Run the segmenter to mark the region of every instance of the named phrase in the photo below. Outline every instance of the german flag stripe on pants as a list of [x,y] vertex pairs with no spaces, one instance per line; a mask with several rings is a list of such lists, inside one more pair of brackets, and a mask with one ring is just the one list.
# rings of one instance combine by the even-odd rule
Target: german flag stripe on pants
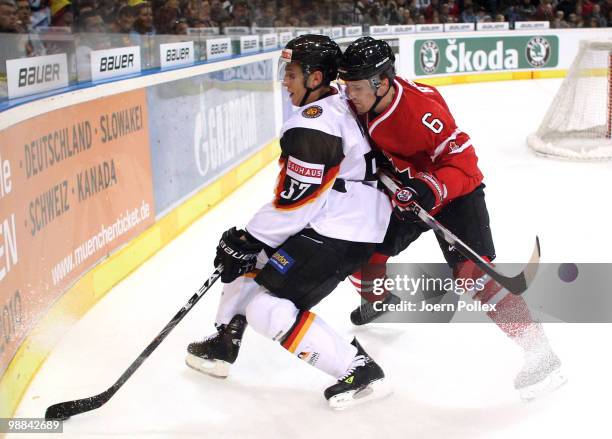
[[312,323],[316,317],[315,314],[308,311],[304,311],[298,315],[298,322],[293,328],[290,333],[282,344],[282,346],[290,352],[294,353],[307,332]]

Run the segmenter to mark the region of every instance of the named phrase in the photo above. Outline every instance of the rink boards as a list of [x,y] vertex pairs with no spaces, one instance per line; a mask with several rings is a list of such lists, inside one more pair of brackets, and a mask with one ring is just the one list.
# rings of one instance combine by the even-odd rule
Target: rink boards
[[[4,112],[0,120],[1,226],[0,305],[2,309],[0,360],[0,416],[10,416],[33,376],[62,334],[108,291],[195,220],[279,155],[275,137],[283,118],[280,85],[275,79],[277,51],[109,83],[23,104]],[[431,75],[416,74],[418,59],[416,49],[441,36],[407,36],[400,38],[399,73],[424,83],[443,85],[472,82],[563,77],[577,49],[578,38],[594,37],[583,30],[558,35],[556,63],[538,68],[449,72],[434,71]],[[437,66],[452,65],[453,61],[441,59],[449,50],[438,51]],[[478,56],[495,62],[496,52]],[[476,38],[472,32],[465,40]],[[500,44],[493,42],[493,52]]]

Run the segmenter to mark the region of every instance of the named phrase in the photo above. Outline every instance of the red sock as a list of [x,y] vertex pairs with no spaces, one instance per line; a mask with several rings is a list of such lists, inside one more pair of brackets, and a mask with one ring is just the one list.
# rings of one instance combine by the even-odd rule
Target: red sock
[[[540,324],[534,321],[526,303],[522,297],[511,293],[483,272],[470,260],[457,264],[454,271],[454,278],[470,278],[475,280],[484,276],[487,280],[484,289],[475,293],[473,298],[483,303],[496,304],[496,311],[486,312],[490,319],[507,335],[524,349],[530,349],[534,345],[541,345],[547,343],[544,333]],[[487,257],[482,258],[490,262]]]
[[365,300],[372,302],[384,299],[388,294],[385,288],[382,292],[378,291],[374,291],[374,279],[385,279],[386,271],[386,263],[389,258],[389,256],[378,253],[374,253],[366,265],[362,266],[359,271],[354,272],[349,278],[356,290],[362,297]]

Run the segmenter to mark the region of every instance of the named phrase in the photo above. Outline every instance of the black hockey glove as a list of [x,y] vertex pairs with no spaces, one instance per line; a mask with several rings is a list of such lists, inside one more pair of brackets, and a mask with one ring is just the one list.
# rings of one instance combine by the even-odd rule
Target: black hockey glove
[[215,266],[223,263],[223,271],[221,275],[221,281],[228,284],[240,276],[253,270],[256,264],[258,255],[265,245],[258,241],[245,231],[233,227],[223,233],[216,250],[216,256],[214,262]]

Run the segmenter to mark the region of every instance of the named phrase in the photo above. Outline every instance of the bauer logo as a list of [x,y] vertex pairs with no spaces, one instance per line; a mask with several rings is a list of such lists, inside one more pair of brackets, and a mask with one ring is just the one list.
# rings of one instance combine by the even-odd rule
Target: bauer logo
[[66,54],[53,55],[9,60],[6,61],[7,73],[7,85],[9,98],[14,98],[24,96],[68,86],[68,76],[67,59]]
[[274,253],[268,262],[273,267],[282,274],[286,274],[296,261],[283,250],[281,249]]
[[550,57],[551,53],[551,45],[545,37],[539,37],[534,37],[528,41],[526,48],[526,52],[525,54],[528,62],[534,67],[542,67],[546,65]]
[[207,60],[211,60],[226,57],[232,55],[231,42],[231,38],[217,38],[206,40],[206,54]]
[[161,68],[166,68],[184,65],[189,65],[194,63],[194,45],[193,41],[189,41],[185,42],[172,43],[164,44],[160,44],[159,48],[160,52],[160,62]]
[[435,72],[438,68],[440,60],[440,51],[438,46],[435,41],[426,41],[421,47],[419,54],[419,59],[422,70],[427,73],[431,74]]
[[91,69],[93,81],[102,80],[119,76],[137,73],[141,72],[141,63],[140,50],[139,46],[132,46],[119,48],[100,50],[95,50],[91,52]]
[[559,37],[552,35],[544,37],[532,35],[528,36],[451,38],[420,40],[415,41],[414,52],[415,76],[425,76],[435,74],[457,74],[477,72],[500,71],[541,68],[553,68],[558,66],[559,56]]

